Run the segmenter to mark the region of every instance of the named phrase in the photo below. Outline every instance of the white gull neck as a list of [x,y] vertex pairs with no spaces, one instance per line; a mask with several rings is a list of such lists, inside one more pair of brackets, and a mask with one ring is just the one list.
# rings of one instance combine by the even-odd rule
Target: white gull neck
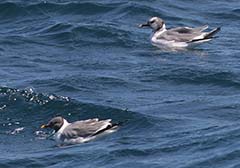
[[162,28],[154,32],[153,33],[151,39],[153,41],[157,40],[158,37],[162,35],[161,34],[165,32],[166,31],[167,31],[165,24],[163,24]]
[[68,122],[68,121],[64,119],[63,120],[63,124],[61,128],[56,132],[58,133],[62,133],[65,128],[69,125],[71,124],[69,123]]
[[167,31],[165,24],[163,24],[162,28],[154,32],[154,36],[155,34],[159,35],[166,31]]

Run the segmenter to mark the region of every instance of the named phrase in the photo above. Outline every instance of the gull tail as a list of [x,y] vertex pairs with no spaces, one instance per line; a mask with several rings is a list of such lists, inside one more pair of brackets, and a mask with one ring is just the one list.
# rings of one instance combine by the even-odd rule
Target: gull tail
[[208,39],[213,37],[216,33],[220,31],[222,29],[219,27],[214,29],[213,30],[206,34],[206,37],[205,35],[204,39]]
[[109,125],[105,128],[98,131],[91,136],[95,136],[101,134],[105,132],[106,133],[110,133],[115,132],[118,128],[124,124],[126,124],[124,123],[128,120],[124,121],[122,121],[117,123],[113,123],[110,125]]
[[218,28],[216,28],[209,32],[206,32],[204,33],[202,38],[199,38],[191,40],[190,43],[193,42],[198,42],[196,43],[201,42],[199,43],[204,42],[211,40],[215,34],[219,32],[221,29],[219,26]]

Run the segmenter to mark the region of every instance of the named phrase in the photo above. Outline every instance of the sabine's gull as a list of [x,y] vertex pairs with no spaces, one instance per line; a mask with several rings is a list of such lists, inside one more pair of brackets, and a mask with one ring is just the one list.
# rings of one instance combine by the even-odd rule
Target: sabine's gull
[[41,128],[52,128],[55,132],[53,136],[56,141],[59,145],[69,145],[87,142],[95,138],[99,135],[106,133],[110,133],[114,132],[117,128],[118,126],[117,124],[113,124],[111,123],[111,119],[101,120],[97,118],[85,120],[78,121],[71,123],[70,124],[67,120],[60,116],[51,119],[48,123],[41,126]]
[[152,17],[147,23],[138,25],[140,28],[145,27],[149,27],[153,29],[153,33],[151,37],[151,41],[154,45],[159,46],[163,46],[173,48],[177,48],[192,47],[198,44],[200,44],[204,42],[210,41],[217,32],[220,31],[220,27],[214,29],[208,32],[204,31],[209,27],[207,25],[199,27],[194,28],[186,27],[178,27],[170,29],[166,29],[166,27],[165,23],[161,18],[157,17]]

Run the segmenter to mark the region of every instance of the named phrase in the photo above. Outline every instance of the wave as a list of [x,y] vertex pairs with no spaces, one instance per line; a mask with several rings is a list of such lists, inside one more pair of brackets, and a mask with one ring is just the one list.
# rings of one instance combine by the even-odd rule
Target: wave
[[[206,151],[218,146],[222,146],[225,141],[235,141],[239,135],[239,128],[234,125],[228,125],[218,126],[213,123],[209,125],[203,124],[201,120],[188,118],[168,117],[156,116],[152,117],[147,115],[100,105],[82,102],[66,97],[50,94],[38,93],[32,89],[17,89],[6,87],[0,87],[0,102],[2,118],[0,119],[1,137],[1,142],[4,144],[7,140],[14,144],[22,145],[17,149],[8,149],[8,152],[3,153],[0,166],[5,167],[12,165],[27,165],[31,167],[32,165],[45,166],[50,164],[54,165],[58,165],[59,161],[65,158],[84,158],[88,154],[90,158],[101,157],[102,163],[111,158],[115,158],[122,159],[126,157],[150,157],[154,159],[164,156],[177,156],[179,152],[184,155],[188,155],[188,153]],[[55,115],[62,115],[70,121],[74,121],[78,119],[86,119],[96,117],[104,119],[108,118],[112,118],[114,122],[126,121],[116,133],[101,140],[86,144],[81,144],[81,151],[78,147],[63,149],[59,150],[52,146],[55,143],[43,143],[49,140],[43,138],[43,134],[37,135],[39,130],[39,126],[47,121]],[[216,162],[215,158],[223,158],[232,156],[232,153],[236,153],[236,150],[222,152],[221,155],[192,160],[191,162],[185,162],[186,166],[195,165],[203,165],[209,161]],[[191,123],[198,126],[198,121],[202,126],[193,128],[187,124]],[[197,154],[193,154],[192,159],[197,158]],[[33,147],[29,152],[29,146]],[[44,159],[50,157],[51,159]],[[187,160],[191,158],[186,157]]]
[[102,119],[111,118],[115,122],[132,122],[138,125],[140,121],[141,124],[143,121],[146,127],[148,124],[153,125],[148,120],[149,116],[147,116],[129,111],[115,108],[88,103],[80,102],[71,98],[62,96],[58,96],[54,94],[48,94],[38,93],[31,89],[26,89],[22,90],[5,87],[0,87],[0,110],[3,114],[0,120],[0,126],[4,132],[8,131],[8,132],[21,127],[26,127],[30,123],[34,121],[34,123],[31,130],[32,130],[53,117],[60,115],[72,121],[82,119],[95,118],[97,117]]
[[[72,17],[76,15],[81,16],[85,16],[85,22],[89,19],[94,16],[101,20],[115,20],[126,17],[129,19],[133,17],[137,19],[145,17],[158,16],[162,17],[168,20],[174,20],[176,21],[180,19],[185,16],[176,15],[175,11],[184,9],[191,12],[191,9],[185,9],[185,6],[190,4],[188,2],[175,4],[169,3],[161,4],[163,3],[156,3],[156,5],[148,4],[150,3],[130,2],[125,1],[119,2],[81,2],[58,2],[51,1],[29,2],[11,2],[7,1],[0,3],[0,16],[2,21],[6,19],[12,19],[16,17],[21,20],[25,20],[32,17],[36,19],[36,17],[43,18],[41,17],[50,18],[56,17],[59,15],[66,17]],[[226,9],[222,13],[208,12],[209,13],[204,12],[205,15],[226,19],[239,19],[239,9],[234,9],[232,10]],[[187,20],[191,18],[187,17],[184,19]],[[194,22],[194,20],[191,21]]]
[[209,12],[205,14],[212,18],[215,18],[221,20],[236,21],[240,19],[239,10],[231,10],[233,11],[225,12],[216,12],[218,13],[210,12]]
[[[41,144],[46,147],[54,150],[54,142],[50,142],[46,143],[47,139],[46,138],[50,132],[48,133],[40,132],[40,125],[46,122],[54,116],[61,115],[71,122],[74,121],[83,119],[96,118],[104,119],[111,118],[115,123],[123,122],[123,124],[119,130],[112,136],[106,136],[110,138],[116,138],[120,135],[125,135],[125,137],[132,136],[135,132],[140,135],[148,130],[153,128],[158,119],[154,119],[153,117],[126,110],[119,109],[106,106],[102,106],[95,104],[82,102],[66,97],[53,94],[38,93],[31,88],[25,89],[16,89],[8,87],[0,87],[0,110],[1,114],[0,123],[1,135],[0,139],[2,144],[8,144],[6,147],[9,147],[9,140],[12,145],[18,146],[18,148],[12,148],[6,150],[4,146],[0,146],[1,150],[5,151],[4,156],[4,161],[2,161],[0,165],[4,167],[14,164],[26,165],[27,161],[29,165],[36,164],[41,165],[45,163],[49,165],[49,161],[46,162],[43,160],[39,162],[39,159],[48,156],[48,151],[40,149]],[[53,160],[59,160],[62,154],[53,155],[50,150]],[[120,139],[119,143],[124,143],[129,140],[123,138],[123,142]],[[33,147],[29,151],[29,146]],[[36,163],[36,158],[39,163]],[[77,156],[74,153],[73,156]]]
[[[2,34],[2,40],[4,40],[4,43],[13,44],[25,42],[26,43],[37,43],[42,45],[59,46],[65,45],[70,46],[78,47],[79,45],[82,46],[96,45],[97,46],[122,46],[127,48],[131,48],[135,46],[139,45],[137,40],[136,33],[124,29],[118,28],[118,25],[111,25],[102,23],[100,24],[93,23],[89,24],[79,24],[77,25],[69,23],[56,23],[43,27],[39,27],[30,31],[27,29],[19,30],[19,32],[15,31],[13,32],[5,32],[5,34]],[[10,42],[9,38],[13,39]]]
[[71,14],[71,15],[75,14],[82,15],[80,14],[91,15],[97,15],[99,14],[108,12],[114,9],[116,4],[106,4],[82,2],[80,3],[53,3],[49,2],[29,3],[23,3],[3,2],[5,3],[0,3],[0,13],[2,17],[2,19],[11,18],[16,16],[18,17],[23,16],[28,17],[26,16],[42,15],[49,16],[50,13],[57,13],[63,15],[67,14]]
[[[160,116],[151,116],[123,109],[119,109],[107,106],[98,105],[96,104],[83,102],[72,99],[68,97],[60,96],[54,94],[50,94],[38,93],[30,88],[22,90],[20,89],[15,89],[7,87],[0,87],[0,112],[2,113],[2,117],[0,120],[0,127],[7,131],[13,131],[17,128],[24,127],[24,131],[29,129],[33,130],[37,128],[44,122],[46,122],[53,117],[60,115],[72,121],[82,119],[95,118],[97,117],[102,119],[111,118],[115,122],[125,122],[129,126],[127,131],[132,130],[132,131],[149,129],[153,127],[159,127],[161,122],[164,126],[169,124],[172,126],[180,122],[181,124],[185,120]],[[27,128],[29,124],[32,125],[32,128]]]
[[151,73],[145,72],[146,77],[143,81],[149,81],[147,82],[156,81],[171,81],[175,83],[181,84],[185,83],[186,84],[193,84],[200,85],[198,84],[214,85],[224,87],[234,87],[239,88],[240,86],[240,80],[236,74],[232,72],[215,70],[217,71],[209,70],[205,70],[186,68],[175,68],[177,69],[167,70],[164,72],[161,69],[160,71],[164,73],[158,74],[159,71],[152,72],[151,70]]
[[[66,45],[70,47],[74,47],[94,45],[99,46],[112,46],[116,47],[120,46],[128,48],[140,47],[143,41],[142,37],[138,34],[143,32],[137,29],[137,25],[152,16],[160,16],[167,20],[177,21],[181,20],[181,16],[173,14],[169,14],[170,11],[174,11],[175,8],[179,9],[183,6],[166,4],[166,6],[156,7],[150,4],[135,2],[118,2],[114,3],[106,2],[108,3],[82,2],[39,2],[35,3],[31,2],[27,3],[23,2],[16,3],[12,2],[4,2],[0,4],[0,20],[3,22],[10,22],[14,28],[15,25],[17,28],[12,30],[6,29],[6,33],[2,33],[2,37],[7,35],[7,38],[16,36],[20,36],[25,39],[19,39],[19,40],[32,43],[36,41],[40,44],[60,46]],[[195,21],[190,18],[185,18],[184,21],[190,22],[201,23],[201,21]],[[233,13],[237,13],[238,9],[231,12]],[[133,27],[126,26],[126,24],[131,26]],[[29,37],[31,40],[27,41]]]

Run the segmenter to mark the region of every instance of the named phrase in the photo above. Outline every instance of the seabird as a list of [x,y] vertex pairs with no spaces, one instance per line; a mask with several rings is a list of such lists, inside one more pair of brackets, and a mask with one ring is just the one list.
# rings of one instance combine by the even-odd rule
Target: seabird
[[55,131],[53,136],[56,141],[59,145],[68,145],[82,143],[87,142],[95,138],[99,135],[101,135],[105,133],[110,133],[114,132],[117,128],[118,126],[117,124],[113,124],[111,123],[111,119],[101,120],[97,118],[85,120],[78,121],[71,123],[70,124],[67,120],[60,116],[51,119],[48,123],[41,126],[41,128],[51,128]]
[[149,27],[153,29],[153,33],[151,37],[151,41],[153,45],[160,46],[164,46],[172,48],[176,48],[191,47],[204,42],[210,41],[217,32],[220,31],[220,27],[214,29],[208,32],[204,32],[208,27],[207,25],[199,27],[194,28],[186,27],[178,27],[170,29],[166,29],[166,27],[165,23],[161,18],[157,17],[152,17],[147,23],[138,25],[140,28],[145,27]]

